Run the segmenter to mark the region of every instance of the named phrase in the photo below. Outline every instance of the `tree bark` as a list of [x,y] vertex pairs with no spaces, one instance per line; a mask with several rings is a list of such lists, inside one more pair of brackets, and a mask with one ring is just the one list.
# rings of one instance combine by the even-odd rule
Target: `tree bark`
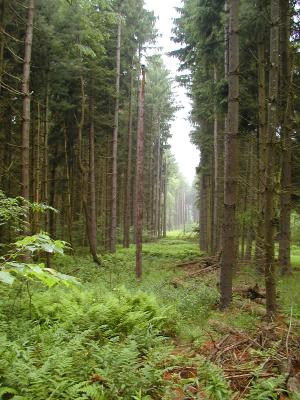
[[[251,194],[249,194],[250,185],[251,171],[251,159],[252,155],[250,149],[250,153],[247,158],[245,176],[246,176],[243,200],[242,217],[242,222],[241,243],[241,250],[240,255],[243,260],[245,257],[245,251],[246,237],[249,230],[249,222],[247,219],[247,215],[249,203],[249,196],[251,196]],[[249,145],[249,143],[247,139],[245,142],[245,154],[247,154],[247,149]]]
[[264,264],[266,292],[266,309],[268,318],[272,318],[276,312],[276,287],[274,257],[274,240],[273,236],[274,214],[274,157],[275,137],[278,125],[277,117],[278,105],[278,69],[279,47],[279,0],[271,0],[271,17],[270,40],[270,61],[269,84],[268,115],[266,158],[264,205]]
[[[35,157],[34,170],[34,200],[36,203],[40,203],[40,191],[41,187],[40,170],[40,148],[41,126],[41,119],[40,104],[38,101],[37,106],[37,126],[35,138]],[[40,228],[40,222],[39,213],[35,212],[33,219],[33,232],[39,232]]]
[[142,66],[142,76],[140,92],[138,120],[137,139],[136,162],[136,188],[135,195],[136,213],[135,222],[136,226],[135,228],[136,250],[136,277],[139,281],[142,277],[142,245],[143,223],[143,190],[144,184],[143,179],[144,157],[144,107],[145,85],[145,70]]
[[130,233],[131,211],[131,190],[132,156],[132,137],[133,115],[132,108],[134,76],[133,71],[133,64],[131,69],[130,84],[129,104],[128,121],[128,147],[127,162],[126,185],[125,197],[124,214],[124,235],[123,246],[128,249],[130,245]]
[[166,238],[167,234],[167,171],[167,160],[165,156],[164,165],[164,172],[163,191],[164,195],[163,196],[164,200],[163,205],[163,238]]
[[239,16],[239,0],[229,0],[230,19],[229,30],[229,83],[228,106],[228,130],[225,134],[225,154],[224,177],[224,217],[222,243],[221,272],[220,278],[221,300],[220,308],[223,310],[230,306],[232,299],[232,277],[236,264],[236,252],[235,248],[236,240],[236,205],[238,172],[238,145],[239,113]]
[[[29,200],[30,196],[29,183],[30,185],[29,168],[30,146],[30,128],[31,106],[30,83],[31,56],[32,52],[33,29],[34,11],[34,0],[28,0],[28,8],[27,23],[25,37],[25,46],[23,70],[22,88],[23,100],[23,107],[22,142],[21,162],[22,166],[22,195],[24,199]],[[29,211],[26,218],[29,223]]]
[[202,152],[201,157],[201,166],[202,168],[200,178],[200,250],[206,253],[208,252],[208,231],[209,209],[209,176],[205,170],[207,167],[206,162],[206,158],[204,152]]
[[3,33],[5,29],[5,16],[6,4],[6,0],[0,0],[0,39],[1,37],[0,46],[0,92],[1,94],[2,86],[3,69],[4,65],[4,56],[5,38],[4,33]]
[[67,129],[65,124],[64,129],[64,146],[65,166],[66,170],[67,190],[67,212],[68,230],[68,234],[69,238],[68,239],[72,247],[72,244],[73,240],[72,239],[72,208],[71,197],[70,176],[69,162],[68,149],[68,144]]
[[[92,92],[90,102],[90,118],[89,141],[89,201],[90,205],[89,210],[89,222],[90,238],[93,257],[94,261],[99,264],[99,259],[97,256],[97,221],[96,198],[96,190],[95,167],[95,125],[94,121],[95,117],[95,112],[94,95]],[[97,257],[94,257],[95,253]],[[93,92],[93,86],[92,89]]]
[[[56,187],[57,165],[58,153],[57,144],[54,149],[53,155],[53,159],[52,164],[50,170],[50,192],[49,194],[50,206],[54,208],[57,208],[56,193]],[[49,215],[49,232],[52,238],[56,238],[56,213],[51,212]]]
[[111,253],[116,253],[116,238],[117,216],[117,163],[118,141],[119,112],[120,83],[120,63],[121,41],[121,16],[119,16],[117,31],[117,37],[116,60],[116,72],[115,93],[116,97],[115,102],[114,121],[114,125],[112,143],[112,176],[111,199],[111,218],[110,241],[110,249]]
[[158,239],[160,235],[159,230],[160,232],[160,198],[161,190],[160,192],[161,174],[161,137],[160,122],[160,118],[159,116],[158,123],[159,125],[158,132],[156,158],[156,187],[155,208],[155,234]]
[[[44,133],[44,144],[43,142],[44,148],[43,146],[44,154],[44,161],[43,180],[43,184],[44,190],[43,188],[44,200],[45,204],[48,204],[49,199],[48,186],[48,181],[49,159],[48,148],[49,126],[49,89],[48,74],[47,76],[47,86],[46,90],[45,109]],[[47,210],[45,213],[45,231],[48,232],[49,226],[49,213]]]
[[[221,172],[220,158],[222,149],[220,147],[220,130],[219,125],[217,107],[217,103],[214,106],[214,194],[213,198],[214,198],[213,204],[214,208],[213,215],[213,234],[212,253],[215,254],[218,252],[220,245],[221,216],[220,214],[221,208],[221,204],[222,198],[220,198],[220,192],[222,191]],[[216,85],[218,78],[217,71],[217,67],[215,64],[214,69],[214,82]]]
[[257,178],[258,208],[256,227],[255,256],[255,264],[257,272],[263,274],[263,225],[264,217],[263,196],[266,159],[267,126],[266,92],[266,65],[265,46],[264,39],[258,43],[258,86],[259,124],[257,144],[257,156],[258,160],[257,165],[257,172],[258,180]]
[[[81,115],[80,120],[78,126],[78,162],[81,179],[81,192],[83,209],[85,217],[86,223],[86,232],[89,244],[90,250],[93,260],[96,264],[101,265],[101,263],[97,255],[97,245],[95,241],[95,233],[92,227],[91,207],[89,207],[88,202],[88,188],[89,190],[88,179],[89,173],[86,167],[83,163],[82,158],[82,133],[84,125],[85,117],[85,100],[84,81],[82,76],[80,77],[81,95]],[[92,134],[90,128],[90,138],[94,138],[93,123],[92,125]],[[93,184],[95,183],[93,180]]]
[[280,217],[279,256],[279,262],[282,275],[291,274],[290,244],[291,238],[291,197],[292,145],[291,135],[292,127],[291,107],[292,87],[292,76],[290,50],[290,31],[291,19],[289,7],[289,0],[280,0],[280,56],[280,112],[281,138],[282,150],[281,173],[280,211]]
[[250,220],[248,226],[247,233],[246,238],[247,236],[246,249],[245,257],[248,261],[252,259],[252,247],[254,235],[254,225],[252,221],[253,212],[255,208],[256,202],[257,197],[256,192],[255,182],[257,178],[254,173],[255,171],[254,153],[255,141],[255,137],[251,134],[250,143],[250,160],[249,183],[249,200],[248,198],[250,213]]

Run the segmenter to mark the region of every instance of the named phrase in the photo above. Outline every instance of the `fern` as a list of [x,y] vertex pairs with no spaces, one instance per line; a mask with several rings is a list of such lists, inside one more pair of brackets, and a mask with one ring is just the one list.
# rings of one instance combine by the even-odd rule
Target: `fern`
[[[164,385],[162,378],[162,359],[166,358],[169,350],[164,347],[164,333],[170,323],[171,315],[166,307],[161,309],[153,297],[140,293],[133,294],[121,288],[112,293],[99,293],[95,290],[71,290],[67,288],[58,287],[35,295],[32,300],[32,320],[11,317],[10,307],[7,307],[7,314],[0,315],[0,325],[9,336],[0,336],[0,382],[16,391],[18,396],[22,396],[28,400],[61,399],[75,400],[80,399],[98,400],[115,399],[133,399],[142,387],[143,396],[159,395]],[[19,317],[24,315],[26,307],[20,300]],[[101,376],[101,381],[93,381],[93,376]]]
[[13,394],[13,395],[17,394],[16,390],[12,388],[8,387],[4,387],[0,386],[0,399],[2,399],[2,396],[5,395],[9,394],[9,395]]
[[284,382],[285,378],[282,376],[278,376],[280,377],[272,377],[268,379],[262,379],[257,381],[252,387],[247,397],[245,398],[248,400],[267,400],[272,399],[276,400],[277,399],[279,394],[283,392],[282,386]]
[[200,357],[199,376],[199,381],[203,384],[205,391],[208,395],[210,399],[217,400],[230,400],[232,394],[226,381],[224,377],[223,372],[220,368],[215,365],[207,360],[201,359]]

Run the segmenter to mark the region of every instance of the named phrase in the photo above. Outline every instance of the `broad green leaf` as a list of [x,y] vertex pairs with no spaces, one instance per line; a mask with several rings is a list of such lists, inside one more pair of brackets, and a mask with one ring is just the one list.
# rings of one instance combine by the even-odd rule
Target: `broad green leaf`
[[0,281],[3,283],[10,285],[12,285],[15,279],[9,272],[5,271],[0,271]]

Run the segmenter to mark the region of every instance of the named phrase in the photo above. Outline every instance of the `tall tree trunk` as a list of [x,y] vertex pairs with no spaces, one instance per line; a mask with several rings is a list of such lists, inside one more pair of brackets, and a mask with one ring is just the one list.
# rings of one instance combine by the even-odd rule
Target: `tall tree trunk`
[[214,149],[213,151],[210,158],[211,172],[209,182],[209,227],[208,246],[209,254],[213,254],[213,248],[215,232],[214,231],[214,215],[216,199],[214,197],[215,190],[214,186],[215,183],[214,178],[215,174],[214,167],[215,167],[214,160]]
[[[95,112],[94,95],[92,92],[90,102],[90,118],[89,141],[89,201],[90,205],[89,210],[89,217],[90,221],[89,225],[91,246],[93,250],[92,251],[93,257],[95,262],[99,263],[99,258],[93,254],[97,254],[97,221],[96,198],[96,190],[95,167],[95,126],[94,122],[95,118]],[[93,92],[93,86],[92,89]]]
[[111,136],[107,135],[106,146],[106,186],[105,184],[106,190],[106,197],[105,202],[106,206],[104,211],[105,215],[105,246],[106,250],[110,251],[110,235],[111,223],[110,225],[111,217],[111,175],[112,171],[111,168],[112,166],[110,160],[111,162],[111,158],[110,156],[112,152],[111,147],[111,142],[110,137]]
[[162,182],[160,181],[159,191],[158,196],[158,204],[157,221],[157,238],[160,239],[162,235],[161,228],[162,230],[162,219],[161,221],[162,215],[162,201],[161,203],[162,197],[162,185],[161,187]]
[[2,81],[4,62],[4,56],[5,38],[4,32],[5,30],[5,14],[6,4],[6,0],[0,0],[0,48],[0,92],[1,94],[2,86]]
[[[52,164],[50,170],[50,185],[49,202],[51,207],[56,208],[57,208],[56,193],[56,189],[57,163],[58,151],[57,146],[56,144],[53,153],[53,159]],[[49,215],[49,232],[52,238],[56,238],[56,213],[52,212]]]
[[118,141],[119,112],[120,81],[120,64],[121,42],[121,16],[119,16],[118,26],[117,31],[117,37],[116,60],[116,71],[115,94],[116,98],[115,101],[114,124],[112,143],[112,171],[111,204],[111,218],[110,241],[110,251],[115,254],[116,248],[116,238],[117,216],[117,163]]
[[[221,184],[222,186],[221,177],[221,166],[220,159],[221,155],[220,140],[220,132],[218,116],[217,107],[217,103],[214,106],[214,197],[213,195],[214,200],[213,205],[214,205],[213,216],[214,217],[213,224],[213,234],[212,253],[215,254],[218,252],[220,244],[221,214],[220,216],[221,206],[220,202],[223,200],[220,197],[220,193],[222,189]],[[214,83],[216,84],[218,80],[217,71],[217,67],[215,64],[214,69]]]
[[258,43],[258,86],[259,124],[257,144],[257,156],[258,160],[257,165],[257,176],[260,177],[257,181],[258,205],[258,212],[256,226],[255,257],[255,264],[257,272],[262,274],[264,272],[263,267],[263,232],[264,210],[263,192],[264,188],[263,180],[265,176],[266,158],[267,127],[266,91],[266,62],[264,38]]
[[[251,170],[251,159],[252,155],[250,150],[250,155],[248,152],[248,155],[246,165],[246,178],[244,188],[243,204],[242,213],[242,222],[241,243],[241,251],[240,255],[243,260],[245,257],[245,251],[246,237],[249,230],[249,222],[247,216],[248,209],[249,203],[249,189],[250,183],[251,173],[250,168]],[[247,150],[249,145],[249,141],[245,139],[245,152],[243,153],[247,154]]]
[[67,212],[68,230],[68,234],[69,238],[68,239],[72,247],[72,244],[73,240],[72,239],[72,208],[71,197],[70,176],[69,160],[68,151],[68,145],[67,128],[65,124],[64,129],[64,146],[65,166],[66,173],[67,187]]
[[271,0],[271,17],[270,40],[270,61],[269,84],[268,122],[267,136],[266,157],[265,191],[264,196],[264,263],[266,291],[266,309],[268,318],[272,318],[276,312],[276,287],[274,257],[274,240],[273,236],[274,214],[274,157],[275,137],[278,125],[277,121],[278,97],[278,69],[279,47],[279,0]]
[[167,234],[167,171],[167,160],[165,155],[164,166],[164,179],[163,188],[164,196],[163,194],[164,199],[163,206],[163,238],[166,238]]
[[[78,162],[81,180],[82,185],[81,190],[82,204],[86,222],[86,232],[89,244],[91,254],[94,262],[100,265],[101,263],[97,255],[97,245],[95,241],[94,231],[92,227],[91,208],[88,204],[88,190],[89,192],[88,178],[89,174],[86,167],[83,163],[82,158],[82,133],[84,125],[85,117],[85,100],[84,81],[82,76],[80,77],[81,91],[81,115],[80,120],[78,126]],[[90,138],[94,138],[93,123],[90,130]],[[93,176],[93,184],[95,183],[95,179]],[[94,146],[93,149],[94,152]]]
[[201,155],[201,169],[200,182],[200,250],[204,252],[208,252],[208,234],[209,208],[210,210],[209,203],[209,176],[206,170],[207,166],[207,158],[204,153],[206,152],[204,150]]
[[280,211],[280,225],[279,248],[279,262],[282,274],[291,274],[291,268],[290,251],[291,231],[291,179],[292,147],[291,133],[292,129],[291,107],[292,87],[291,83],[292,77],[291,68],[290,45],[290,31],[291,19],[289,7],[289,0],[280,0],[280,56],[280,113],[281,136],[282,150],[281,176]]
[[155,209],[155,214],[156,212],[155,221],[156,221],[155,228],[155,234],[158,239],[159,237],[160,217],[160,191],[161,173],[160,175],[161,169],[161,142],[160,121],[160,117],[159,119],[159,124],[157,148],[156,161],[156,188]]
[[182,210],[183,226],[183,234],[187,233],[186,232],[186,196],[185,191],[183,188],[182,197]]
[[228,130],[225,134],[225,157],[224,180],[224,217],[222,243],[221,272],[220,280],[221,298],[220,309],[225,309],[230,306],[232,299],[232,277],[236,264],[236,253],[235,249],[236,237],[236,198],[238,174],[238,145],[239,113],[239,17],[239,0],[229,0],[230,19],[229,32],[229,83],[228,106]]
[[144,158],[144,109],[145,87],[145,70],[142,66],[142,76],[140,92],[138,121],[137,138],[136,161],[136,188],[135,195],[136,213],[135,222],[136,226],[135,228],[136,250],[136,277],[139,281],[142,277],[142,244],[143,222],[143,190],[144,184],[143,180]]
[[[44,161],[43,182],[43,186],[44,200],[45,204],[48,204],[49,199],[48,186],[48,179],[49,161],[48,148],[49,126],[49,89],[48,74],[47,76],[46,101],[45,102],[45,110],[44,133],[44,148],[43,146],[44,154]],[[49,226],[49,213],[47,210],[45,213],[45,231],[48,232]]]
[[127,162],[126,185],[125,195],[124,214],[124,235],[123,246],[128,249],[130,245],[130,233],[131,211],[131,183],[132,175],[131,177],[132,169],[132,137],[133,115],[132,109],[133,97],[133,89],[134,77],[133,66],[132,64],[130,79],[130,88],[129,101],[128,124],[128,147]]
[[255,171],[254,153],[255,143],[255,139],[254,135],[251,135],[250,142],[250,160],[249,183],[249,197],[248,201],[250,214],[250,220],[248,224],[247,235],[246,249],[245,258],[250,261],[252,257],[252,246],[254,235],[253,213],[256,203],[257,196],[256,191],[255,182],[257,178],[254,173]]
[[[23,70],[22,90],[23,98],[23,107],[22,142],[22,151],[21,155],[22,175],[22,195],[24,199],[29,200],[30,194],[29,186],[30,182],[29,171],[30,143],[30,133],[31,101],[30,88],[29,84],[30,80],[30,69],[32,49],[33,31],[34,7],[34,0],[28,0],[28,8],[27,23],[25,37],[25,48]],[[29,211],[27,214],[27,222],[29,222]]]
[[[40,148],[41,126],[41,119],[40,104],[38,101],[37,106],[37,128],[35,138],[35,157],[34,170],[35,168],[34,174],[35,178],[34,179],[34,200],[36,203],[40,203],[40,189],[41,184],[40,173],[40,165],[41,161],[40,156]],[[40,228],[40,224],[39,213],[35,213],[33,219],[33,227],[34,227],[33,231],[35,232],[39,232]]]

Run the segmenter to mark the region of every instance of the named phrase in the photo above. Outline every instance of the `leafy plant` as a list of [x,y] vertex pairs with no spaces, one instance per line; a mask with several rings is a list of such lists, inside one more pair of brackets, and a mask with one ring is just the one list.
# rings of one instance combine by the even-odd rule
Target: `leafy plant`
[[43,213],[47,211],[57,212],[57,210],[52,207],[42,203],[32,203],[20,196],[13,198],[7,197],[4,192],[0,189],[0,226],[9,224],[9,227],[15,231],[15,232],[19,232],[23,229],[26,222],[26,216],[29,210],[33,212]]
[[246,399],[249,400],[267,400],[272,399],[274,400],[278,399],[278,395],[283,392],[282,386],[285,379],[282,375],[278,377],[273,377],[266,379],[259,379],[252,387]]
[[51,254],[63,254],[64,248],[69,247],[66,242],[51,239],[48,234],[43,233],[31,236],[27,236],[22,239],[17,241],[12,245],[13,249],[5,256],[1,258],[0,267],[0,282],[5,284],[12,285],[16,279],[21,279],[29,280],[36,279],[49,287],[51,287],[59,283],[62,283],[68,286],[72,284],[77,284],[78,282],[75,278],[65,274],[63,274],[51,268],[46,268],[45,263],[34,263],[20,260],[32,259],[33,255],[42,251]]
[[199,380],[204,385],[205,391],[208,395],[210,399],[217,400],[229,400],[232,394],[229,388],[229,386],[224,377],[223,372],[220,368],[207,360],[200,358],[199,375]]

